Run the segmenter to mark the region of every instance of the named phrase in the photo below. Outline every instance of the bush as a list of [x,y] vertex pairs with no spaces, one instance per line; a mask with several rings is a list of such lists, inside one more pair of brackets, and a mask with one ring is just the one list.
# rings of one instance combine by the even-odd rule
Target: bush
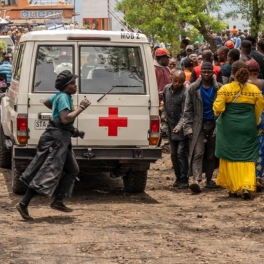
[[6,42],[0,40],[0,52],[2,55],[4,51],[5,52],[7,50],[7,46],[8,46]]

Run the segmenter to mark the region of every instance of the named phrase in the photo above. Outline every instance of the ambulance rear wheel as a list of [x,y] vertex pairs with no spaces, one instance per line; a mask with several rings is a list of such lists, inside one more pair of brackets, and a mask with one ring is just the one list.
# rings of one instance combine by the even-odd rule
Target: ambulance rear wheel
[[24,194],[26,192],[27,186],[22,182],[19,179],[23,172],[24,171],[17,170],[15,166],[15,161],[13,158],[12,163],[12,189],[14,193],[19,194]]
[[144,191],[146,187],[147,179],[147,175],[148,171],[134,171],[130,170],[123,178],[123,180],[124,186],[126,191],[132,193],[137,193],[144,192]]

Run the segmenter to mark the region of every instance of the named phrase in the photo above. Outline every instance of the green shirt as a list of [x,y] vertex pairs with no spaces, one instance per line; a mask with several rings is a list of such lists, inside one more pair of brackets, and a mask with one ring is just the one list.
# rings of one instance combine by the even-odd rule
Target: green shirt
[[[73,112],[73,105],[72,96],[67,94],[63,92],[60,92],[50,98],[50,102],[52,103],[52,118],[56,118],[60,119],[60,112],[66,109],[70,111],[71,112]],[[74,121],[70,122],[73,124]]]
[[204,41],[204,37],[202,35],[198,35],[196,39],[196,41],[200,42],[198,43],[203,43]]
[[226,77],[230,77],[231,76],[232,66],[228,63],[226,63],[222,65],[221,68],[221,72],[222,76]]

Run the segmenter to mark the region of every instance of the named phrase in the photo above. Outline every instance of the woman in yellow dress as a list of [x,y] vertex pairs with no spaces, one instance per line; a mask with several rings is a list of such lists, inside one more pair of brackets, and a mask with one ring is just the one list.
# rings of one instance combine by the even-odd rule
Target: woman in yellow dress
[[246,64],[242,61],[237,61],[232,66],[232,75],[235,81],[221,87],[217,94],[217,97],[213,105],[214,115],[219,117],[216,122],[216,156],[220,158],[219,173],[217,179],[217,184],[229,190],[229,196],[235,196],[241,192],[244,199],[250,199],[250,192],[256,191],[256,171],[255,162],[258,156],[258,141],[257,128],[263,108],[262,103],[262,95],[260,90],[254,85],[247,82],[249,75]]

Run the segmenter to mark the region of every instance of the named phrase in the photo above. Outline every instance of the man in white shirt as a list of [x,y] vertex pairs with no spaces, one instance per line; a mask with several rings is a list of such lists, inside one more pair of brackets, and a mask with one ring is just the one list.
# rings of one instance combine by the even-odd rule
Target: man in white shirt
[[62,52],[60,56],[59,57],[59,61],[60,65],[59,63],[55,68],[54,72],[57,74],[58,74],[63,71],[66,70],[70,70],[68,71],[73,72],[73,69],[71,61],[70,63],[71,57],[67,52]]

